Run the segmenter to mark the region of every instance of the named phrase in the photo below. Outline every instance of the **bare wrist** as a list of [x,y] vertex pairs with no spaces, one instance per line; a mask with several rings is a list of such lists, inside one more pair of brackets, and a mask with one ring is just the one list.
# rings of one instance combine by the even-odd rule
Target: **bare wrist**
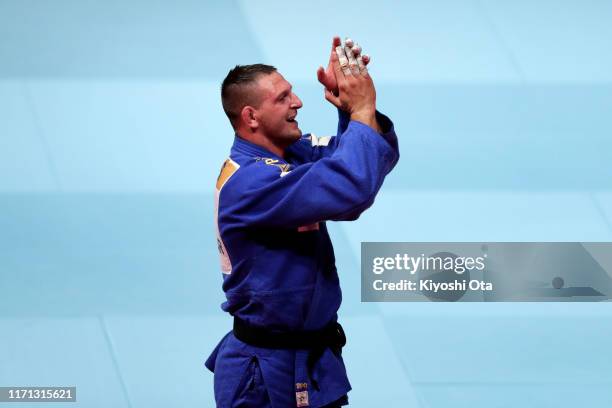
[[375,117],[375,110],[371,110],[369,109],[367,110],[363,110],[351,112],[350,116],[352,120],[364,121],[368,121],[374,119]]
[[368,110],[366,111],[360,111],[351,113],[350,117],[352,121],[353,120],[358,121],[364,124],[369,126],[375,130],[380,133],[381,131],[376,119],[375,110]]

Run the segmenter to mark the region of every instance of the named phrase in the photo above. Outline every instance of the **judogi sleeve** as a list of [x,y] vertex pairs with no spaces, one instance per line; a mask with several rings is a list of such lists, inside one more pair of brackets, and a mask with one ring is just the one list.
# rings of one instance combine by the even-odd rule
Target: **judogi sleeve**
[[351,121],[341,136],[333,153],[316,161],[300,165],[289,171],[283,171],[279,167],[260,161],[240,168],[235,176],[230,179],[221,192],[218,216],[226,223],[241,226],[293,228],[327,220],[354,220],[371,205],[386,176],[396,164],[399,157],[398,144],[392,122],[384,115],[378,113],[377,117],[383,131],[383,136],[363,123]]
[[[302,163],[318,160],[322,158],[331,156],[337,148],[350,122],[350,114],[338,109],[338,124],[336,136],[318,136],[314,134],[306,134],[299,140],[287,149],[287,153]],[[377,111],[376,116],[379,122],[384,121],[385,116]]]

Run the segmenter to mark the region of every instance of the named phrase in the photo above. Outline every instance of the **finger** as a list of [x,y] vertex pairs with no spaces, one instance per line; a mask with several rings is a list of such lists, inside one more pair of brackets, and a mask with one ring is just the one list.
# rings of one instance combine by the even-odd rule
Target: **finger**
[[331,93],[329,90],[326,89],[324,90],[325,94],[325,99],[331,103],[338,108],[340,108],[341,104],[339,98]]
[[357,60],[358,68],[359,72],[362,73],[367,72],[367,68],[362,56],[360,55],[355,59]]
[[355,55],[358,67],[359,72],[362,73],[366,72],[367,70],[366,66],[367,64],[368,63],[364,62],[363,57],[361,54],[361,47],[359,44],[355,44],[353,48],[352,49],[354,55]]
[[320,66],[317,70],[317,78],[320,83],[324,85],[326,85],[325,82],[326,76],[325,78],[325,73],[324,68]]
[[336,47],[341,45],[341,40],[339,36],[334,36],[332,42],[332,52],[334,52]]
[[345,42],[345,48],[344,46],[345,53],[347,56],[349,63],[349,68],[352,74],[356,75],[360,73],[360,70],[356,59],[351,47],[349,47]]
[[[333,52],[331,58],[331,63],[336,79],[338,83],[345,80],[346,79],[344,75],[342,67],[340,65],[339,59],[338,52]],[[342,47],[338,46],[335,50]]]
[[317,71],[317,78],[320,83],[326,88],[333,91],[337,86],[337,85],[334,72],[327,72],[323,67],[319,67]]
[[351,72],[349,66],[349,62],[344,49],[342,46],[337,46],[335,50],[339,65],[344,75],[351,75]]
[[368,72],[367,65],[368,65],[370,61],[370,57],[366,54],[363,54],[365,55],[360,56],[363,66],[361,65],[359,66],[361,75],[368,76]]
[[331,50],[330,59],[329,63],[331,64],[331,61],[332,57],[336,52],[336,47],[340,46],[341,44],[341,40],[339,36],[334,36],[332,40],[332,46]]
[[348,59],[349,64],[349,68],[351,71],[351,73],[355,75],[359,73],[359,69],[357,61],[355,57],[355,53],[352,49],[355,45],[354,41],[350,37],[345,38],[344,47],[345,53]]

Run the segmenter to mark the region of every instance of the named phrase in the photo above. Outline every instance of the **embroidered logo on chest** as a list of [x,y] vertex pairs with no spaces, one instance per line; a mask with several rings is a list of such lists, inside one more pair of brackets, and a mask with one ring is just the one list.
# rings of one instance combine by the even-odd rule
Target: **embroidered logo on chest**
[[287,163],[283,163],[281,162],[277,159],[260,157],[256,157],[255,160],[258,161],[263,161],[266,165],[275,166],[281,169],[281,172],[287,172],[291,169],[291,165]]

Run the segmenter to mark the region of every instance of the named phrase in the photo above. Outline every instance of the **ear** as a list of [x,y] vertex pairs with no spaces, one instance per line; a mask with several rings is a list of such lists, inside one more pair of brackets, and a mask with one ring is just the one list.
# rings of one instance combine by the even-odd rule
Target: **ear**
[[240,114],[242,122],[248,127],[252,129],[256,129],[259,125],[256,110],[252,107],[247,105],[242,109]]

